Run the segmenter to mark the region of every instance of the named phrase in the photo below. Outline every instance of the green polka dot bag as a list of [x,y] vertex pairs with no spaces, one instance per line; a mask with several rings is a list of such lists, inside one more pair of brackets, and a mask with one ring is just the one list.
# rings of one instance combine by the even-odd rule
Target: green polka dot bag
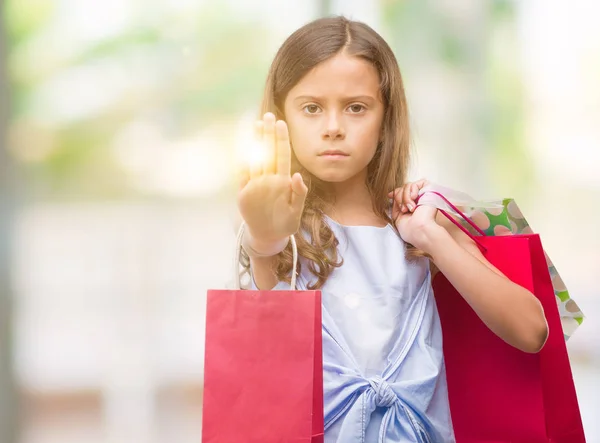
[[[429,184],[420,193],[433,190],[441,193],[470,217],[473,222],[489,236],[495,236],[521,234],[531,234],[533,231],[518,206],[514,199],[509,198],[499,201],[492,201],[480,202],[476,201],[466,194],[434,184]],[[569,339],[584,320],[584,313],[570,295],[556,268],[545,251],[546,260],[552,281],[561,319],[565,340]],[[440,199],[435,201],[434,205],[453,212],[449,207],[442,203]],[[474,231],[472,227],[465,223],[467,229]]]

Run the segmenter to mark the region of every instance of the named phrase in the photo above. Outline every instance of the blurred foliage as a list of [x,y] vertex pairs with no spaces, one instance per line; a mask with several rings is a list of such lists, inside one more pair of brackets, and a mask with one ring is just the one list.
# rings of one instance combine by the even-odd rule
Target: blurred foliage
[[[263,24],[246,20],[224,6],[211,4],[185,16],[180,13],[164,14],[159,21],[145,19],[142,9],[131,25],[120,33],[91,43],[77,51],[53,50],[52,44],[44,44],[49,35],[60,34],[60,30],[53,28],[56,17],[52,2],[31,0],[9,0],[6,11],[9,24],[10,77],[13,100],[13,148],[17,159],[24,159],[30,182],[36,184],[36,192],[54,195],[116,196],[128,193],[127,175],[114,160],[111,147],[118,133],[134,121],[143,120],[153,125],[169,139],[176,140],[193,134],[217,121],[227,121],[249,109],[256,109],[263,87],[270,54],[264,50],[270,34]],[[83,85],[75,83],[69,93],[80,95],[83,102],[92,90],[107,91],[105,100],[91,112],[60,118],[59,104],[48,98],[49,89],[87,72],[89,81]],[[114,86],[110,81],[117,82],[120,92],[116,95],[108,90]],[[36,146],[44,146],[43,152],[28,154],[26,150],[34,150]]]
[[489,161],[493,168],[489,168],[494,180],[509,196],[523,188],[535,185],[538,181],[535,176],[535,166],[525,140],[525,123],[524,94],[517,48],[516,34],[512,1],[495,1],[494,15],[495,25],[490,36],[490,45],[488,61],[487,79],[490,93],[490,142],[492,149]]
[[[475,96],[480,95],[477,105],[467,110],[467,124],[481,136],[477,154],[486,165],[485,171],[493,186],[508,194],[523,186],[535,184],[534,169],[525,144],[523,94],[520,73],[519,50],[515,26],[516,10],[515,2],[510,0],[487,0],[477,23],[485,22],[481,40],[470,26],[461,26],[460,14],[453,8],[416,0],[382,0],[384,26],[388,33],[387,37],[398,57],[401,68],[424,64],[439,71],[443,77],[458,76],[467,82],[471,79],[477,79]],[[406,69],[405,76],[410,81],[411,69]],[[464,99],[468,99],[469,90],[465,90]]]
[[[7,0],[5,13],[8,25],[10,82],[13,99],[11,145],[14,155],[22,164],[35,195],[118,197],[140,192],[131,186],[129,174],[115,158],[113,147],[121,133],[136,121],[151,124],[167,140],[175,142],[225,122],[232,122],[244,112],[257,109],[270,59],[272,31],[264,23],[243,18],[240,13],[220,3],[210,3],[189,12],[164,7],[160,14],[141,7],[135,13],[131,22],[118,33],[77,45],[66,40],[77,37],[61,32],[57,2],[42,0]],[[517,46],[514,35],[514,3],[509,0],[486,1],[486,19],[490,22],[483,41],[474,42],[469,29],[456,25],[457,21],[448,14],[453,8],[436,6],[420,0],[381,0],[383,26],[402,67],[426,63],[445,73],[465,78],[484,77],[483,109],[472,107],[468,122],[484,141],[481,158],[493,165],[494,181],[499,182],[510,173],[512,182],[501,187],[505,190],[531,183],[533,179],[523,140],[523,105],[517,57],[508,48]]]
[[55,9],[55,4],[46,0],[7,0],[3,2],[4,4],[4,18],[6,23],[7,33],[11,39],[18,41],[23,41],[40,30],[50,19]]

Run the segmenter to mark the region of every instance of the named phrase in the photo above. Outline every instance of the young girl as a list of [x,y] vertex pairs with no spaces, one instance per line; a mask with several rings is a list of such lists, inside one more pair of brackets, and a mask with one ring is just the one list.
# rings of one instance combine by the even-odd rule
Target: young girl
[[541,305],[532,293],[508,280],[484,258],[475,243],[432,207],[416,205],[417,194],[427,184],[425,180],[406,184],[410,140],[407,105],[401,75],[394,55],[384,40],[367,25],[340,17],[315,20],[293,33],[281,46],[269,71],[263,105],[264,118],[257,123],[257,131],[268,148],[267,161],[246,171],[239,190],[238,207],[246,226],[243,244],[249,258],[253,286],[264,290],[289,288],[292,263],[290,236],[296,238],[300,257],[296,289],[321,289],[322,295],[325,422],[326,443],[391,442],[454,442],[454,436],[448,403],[440,323],[432,289],[433,270],[442,272],[490,329],[509,344],[526,352],[538,352],[546,340],[547,326]]

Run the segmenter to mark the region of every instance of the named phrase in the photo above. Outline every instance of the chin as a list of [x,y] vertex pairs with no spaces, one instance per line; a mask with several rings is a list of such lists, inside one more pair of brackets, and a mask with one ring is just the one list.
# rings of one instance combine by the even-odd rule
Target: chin
[[321,181],[328,183],[342,183],[357,178],[357,176],[364,175],[366,178],[366,171],[367,165],[363,166],[355,163],[343,164],[333,162],[330,164],[325,164],[317,162],[307,162],[304,166],[309,173]]
[[347,181],[349,177],[331,174],[332,175],[316,176],[322,181],[328,183],[342,183]]
[[341,183],[346,181],[352,178],[355,174],[350,174],[346,171],[336,170],[330,170],[326,171],[317,171],[319,172],[308,171],[318,179],[324,182],[331,183]]

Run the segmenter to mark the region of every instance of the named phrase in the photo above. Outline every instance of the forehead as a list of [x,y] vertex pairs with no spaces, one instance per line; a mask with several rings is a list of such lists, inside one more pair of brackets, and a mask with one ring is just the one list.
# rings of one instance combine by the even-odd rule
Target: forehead
[[295,96],[308,95],[330,97],[338,97],[368,95],[379,98],[380,86],[379,75],[375,67],[366,60],[341,53],[319,64],[303,77],[292,89],[289,94],[291,99]]

